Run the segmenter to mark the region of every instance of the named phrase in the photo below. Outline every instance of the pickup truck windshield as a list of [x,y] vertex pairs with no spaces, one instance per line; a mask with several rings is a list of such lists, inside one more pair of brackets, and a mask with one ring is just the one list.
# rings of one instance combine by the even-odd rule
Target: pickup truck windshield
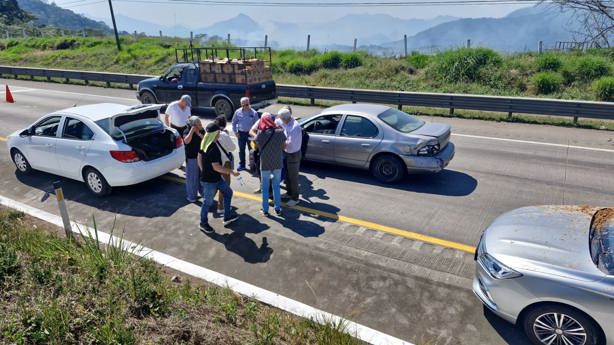
[[614,208],[606,208],[598,211],[594,214],[589,235],[590,252],[592,260],[597,267],[606,274],[610,275],[614,275]]

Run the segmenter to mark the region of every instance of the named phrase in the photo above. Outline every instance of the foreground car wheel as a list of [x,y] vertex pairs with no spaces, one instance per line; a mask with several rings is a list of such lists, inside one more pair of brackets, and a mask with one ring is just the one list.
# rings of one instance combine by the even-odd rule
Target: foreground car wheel
[[406,171],[406,167],[404,163],[398,158],[394,156],[390,155],[382,155],[384,156],[379,156],[372,162],[371,167],[371,172],[376,179],[382,182],[387,183],[395,183],[400,181],[405,175]]
[[25,157],[22,152],[17,149],[14,149],[12,153],[12,158],[15,165],[18,171],[23,174],[27,174],[31,173],[32,169],[29,163]]
[[524,330],[531,342],[537,345],[596,345],[600,344],[600,334],[593,321],[580,312],[568,307],[557,305],[546,305],[534,309],[528,313],[524,320]]
[[233,111],[231,103],[227,100],[223,98],[220,98],[215,101],[214,105],[215,111],[218,116],[222,115],[226,117],[226,119],[231,120],[233,115]]
[[106,181],[102,175],[97,170],[92,168],[88,168],[84,174],[84,179],[86,184],[88,188],[94,195],[99,196],[103,196],[108,194],[111,192],[111,188]]

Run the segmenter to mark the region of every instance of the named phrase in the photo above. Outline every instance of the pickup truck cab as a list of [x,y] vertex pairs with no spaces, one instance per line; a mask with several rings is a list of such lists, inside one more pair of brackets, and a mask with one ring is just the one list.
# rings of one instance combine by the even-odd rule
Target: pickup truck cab
[[[215,76],[209,72],[201,71],[202,61],[190,62],[181,62],[177,59],[178,63],[170,67],[162,76],[143,80],[137,86],[137,99],[144,104],[158,104],[169,103],[178,99],[184,94],[190,95],[192,99],[192,107],[204,108],[209,107],[214,108],[217,115],[223,115],[231,119],[235,110],[240,107],[240,98],[248,96],[253,109],[257,110],[269,106],[277,101],[276,90],[276,85],[273,80],[244,78],[236,80],[232,79],[228,80]],[[203,80],[207,76],[207,81]]]

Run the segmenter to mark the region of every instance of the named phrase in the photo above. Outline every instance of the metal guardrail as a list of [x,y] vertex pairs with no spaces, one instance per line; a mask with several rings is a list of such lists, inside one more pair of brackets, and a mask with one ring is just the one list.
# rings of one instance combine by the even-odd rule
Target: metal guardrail
[[[489,96],[477,95],[432,93],[337,88],[302,86],[278,84],[277,89],[277,95],[283,97],[310,99],[312,104],[318,99],[351,102],[362,102],[392,104],[400,106],[418,106],[449,109],[451,114],[457,109],[499,112],[507,113],[510,117],[514,113],[542,115],[567,116],[573,117],[575,122],[579,118],[585,118],[614,120],[614,102],[601,102],[518,97]],[[45,77],[49,80],[53,78],[63,79],[68,83],[71,79],[76,80],[103,82],[109,86],[113,83],[128,84],[131,88],[141,80],[152,77],[147,75],[122,74],[68,70],[4,66],[0,66],[0,76],[9,75],[13,76]]]

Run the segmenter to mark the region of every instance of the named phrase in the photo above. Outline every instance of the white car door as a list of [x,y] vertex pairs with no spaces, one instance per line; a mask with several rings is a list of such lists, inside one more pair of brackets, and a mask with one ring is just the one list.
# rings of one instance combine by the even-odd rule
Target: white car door
[[57,136],[61,118],[61,115],[53,115],[43,119],[34,125],[33,124],[31,134],[27,139],[24,148],[26,157],[34,169],[40,170],[53,173],[57,173],[58,167],[55,155],[55,151],[57,140]]
[[57,163],[62,172],[61,175],[78,180],[82,179],[81,169],[89,149],[93,141],[94,133],[85,123],[78,119],[66,116],[63,122],[61,136],[57,139],[56,148],[56,157]]

